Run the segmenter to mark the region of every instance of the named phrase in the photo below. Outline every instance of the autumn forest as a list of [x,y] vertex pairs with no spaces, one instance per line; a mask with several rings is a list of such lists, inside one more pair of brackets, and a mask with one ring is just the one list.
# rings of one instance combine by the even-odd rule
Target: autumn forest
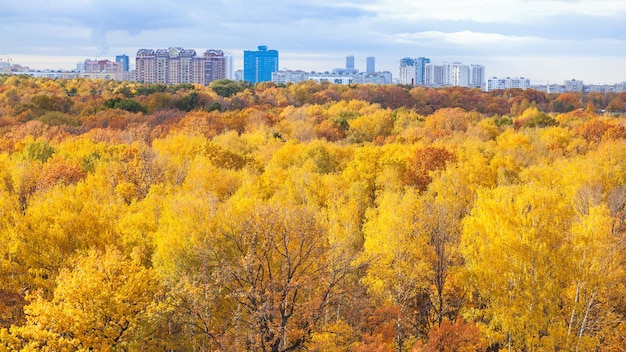
[[210,86],[145,84],[81,79],[66,80],[0,75],[0,351],[517,351],[626,351],[626,115],[626,93],[576,93],[548,94],[530,89],[484,92],[477,89],[302,83],[281,86],[216,80]]

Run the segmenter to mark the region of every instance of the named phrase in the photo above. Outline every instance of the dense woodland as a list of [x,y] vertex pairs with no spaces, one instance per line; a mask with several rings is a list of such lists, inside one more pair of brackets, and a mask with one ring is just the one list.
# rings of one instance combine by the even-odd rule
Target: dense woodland
[[303,83],[284,86],[217,81],[208,87],[190,85],[164,86],[109,81],[36,79],[25,76],[0,76],[0,351],[125,351],[148,350],[185,351],[574,351],[626,351],[626,120],[619,113],[626,105],[626,93],[548,94],[532,90],[482,91],[473,89]]

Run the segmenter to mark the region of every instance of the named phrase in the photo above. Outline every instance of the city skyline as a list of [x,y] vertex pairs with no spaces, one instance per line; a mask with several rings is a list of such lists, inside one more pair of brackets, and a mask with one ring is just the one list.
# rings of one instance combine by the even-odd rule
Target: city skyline
[[614,83],[626,80],[626,39],[622,33],[626,32],[626,2],[619,0],[539,0],[475,1],[442,0],[435,2],[418,2],[407,0],[376,0],[335,2],[324,0],[309,5],[301,1],[267,0],[262,3],[240,0],[202,1],[189,0],[182,3],[168,0],[126,2],[111,0],[106,2],[63,0],[57,2],[30,0],[28,6],[15,0],[4,0],[0,15],[0,58],[37,69],[70,69],[85,58],[107,58],[122,54],[132,56],[140,48],[177,46],[198,49],[218,48],[233,53],[235,69],[243,69],[243,52],[264,44],[281,52],[280,69],[300,69],[310,71],[324,71],[343,66],[344,57],[351,55],[355,56],[355,68],[365,72],[367,56],[376,57],[376,70],[398,74],[399,62],[403,57],[429,57],[433,62],[456,61],[482,64],[487,68],[486,77],[515,76],[530,78],[534,82],[558,82],[573,78],[592,83]]

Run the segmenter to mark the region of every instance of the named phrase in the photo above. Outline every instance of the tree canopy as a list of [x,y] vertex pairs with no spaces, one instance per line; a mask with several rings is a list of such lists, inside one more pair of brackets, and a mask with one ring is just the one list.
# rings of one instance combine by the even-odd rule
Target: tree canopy
[[301,83],[282,86],[219,81],[208,87],[192,85],[157,85],[81,79],[63,80],[0,75],[0,351],[110,350],[229,351],[453,351],[626,350],[626,266],[626,120],[620,114],[599,114],[600,110],[615,111],[626,102],[626,94],[550,94],[529,90],[483,92],[477,89]]

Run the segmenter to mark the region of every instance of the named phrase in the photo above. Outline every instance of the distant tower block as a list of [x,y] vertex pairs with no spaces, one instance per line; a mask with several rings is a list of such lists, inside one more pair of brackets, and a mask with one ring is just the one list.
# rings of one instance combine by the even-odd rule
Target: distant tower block
[[346,57],[346,71],[350,72],[354,71],[354,56],[352,55]]
[[371,56],[368,56],[366,60],[366,73],[371,74],[375,73],[375,57]]

